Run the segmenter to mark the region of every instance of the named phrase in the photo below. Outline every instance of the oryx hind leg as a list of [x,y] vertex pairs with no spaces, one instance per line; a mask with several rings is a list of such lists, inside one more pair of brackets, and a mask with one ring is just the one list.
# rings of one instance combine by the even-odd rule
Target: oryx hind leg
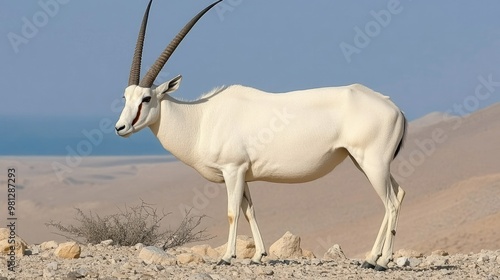
[[372,185],[384,204],[385,209],[385,213],[383,221],[374,245],[363,266],[364,267],[374,268],[377,270],[386,270],[388,263],[392,260],[394,239],[396,232],[397,222],[400,211],[400,207],[404,197],[404,192],[397,182],[394,179],[390,173],[389,168],[389,164],[368,164],[364,163],[362,167]]
[[259,228],[257,222],[248,184],[245,182],[243,198],[242,203],[242,209],[245,215],[246,220],[249,222],[256,248],[256,252],[252,258],[252,263],[261,263],[262,256],[267,256],[264,245]]

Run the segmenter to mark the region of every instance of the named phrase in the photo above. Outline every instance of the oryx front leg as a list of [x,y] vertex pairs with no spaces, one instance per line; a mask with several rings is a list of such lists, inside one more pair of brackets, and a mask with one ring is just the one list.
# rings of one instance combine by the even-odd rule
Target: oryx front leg
[[248,222],[249,222],[253,237],[255,242],[256,250],[255,254],[252,258],[252,263],[261,263],[262,256],[267,256],[264,245],[258,225],[256,219],[253,204],[251,197],[249,188],[247,183],[245,181],[244,187],[244,191],[242,203],[242,209]]
[[236,257],[236,249],[237,227],[244,191],[245,183],[245,174],[247,170],[247,166],[236,166],[222,170],[227,190],[228,200],[228,211],[229,233],[226,251],[219,264],[231,264],[231,259]]

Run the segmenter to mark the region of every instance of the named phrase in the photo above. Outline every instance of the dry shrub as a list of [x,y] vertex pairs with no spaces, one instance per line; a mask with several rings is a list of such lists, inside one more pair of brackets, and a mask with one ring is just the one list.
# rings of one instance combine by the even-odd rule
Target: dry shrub
[[105,240],[113,239],[114,244],[124,246],[132,246],[138,243],[141,243],[147,246],[159,246],[165,249],[183,245],[192,242],[204,241],[214,238],[206,232],[206,228],[197,229],[206,215],[196,216],[191,215],[190,210],[186,212],[184,217],[179,226],[174,230],[169,229],[161,230],[161,223],[170,213],[159,212],[153,206],[142,201],[140,205],[130,207],[125,205],[125,209],[119,209],[119,213],[103,216],[90,212],[86,215],[80,208],[75,208],[76,214],[74,218],[78,223],[75,225],[64,225],[60,222],[51,221],[45,224],[47,227],[51,227],[56,229],[61,232],[57,234],[78,242],[97,244]]

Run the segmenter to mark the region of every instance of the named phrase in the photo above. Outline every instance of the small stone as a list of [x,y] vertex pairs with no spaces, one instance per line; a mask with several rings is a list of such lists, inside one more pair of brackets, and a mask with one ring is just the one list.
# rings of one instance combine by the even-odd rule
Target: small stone
[[125,270],[129,270],[133,269],[133,266],[128,262],[126,262],[120,267]]
[[88,271],[88,272],[86,276],[86,277],[94,279],[92,278],[99,278],[99,273],[95,271]]
[[437,250],[436,250],[431,253],[431,255],[443,256],[447,256],[450,254],[446,251],[441,249]]
[[143,261],[147,264],[159,264],[167,266],[174,265],[176,264],[176,260],[174,256],[168,254],[163,250],[159,248],[152,246],[147,246],[149,247],[144,247],[140,252],[138,258]]
[[43,252],[45,250],[56,249],[58,247],[58,243],[55,241],[46,241],[48,242],[44,242],[40,244],[40,248]]
[[79,268],[76,270],[76,274],[77,273],[82,276],[84,277],[88,275],[89,273],[88,269],[84,268]]
[[244,273],[252,275],[253,273],[253,272],[248,266],[244,266],[246,267],[243,267],[243,271]]
[[221,280],[226,278],[222,278],[219,274],[209,274],[212,278],[214,280]]
[[313,265],[318,266],[323,264],[323,262],[319,259],[312,259],[311,261],[311,265]]
[[52,252],[48,251],[44,251],[46,252],[42,252],[40,255],[40,258],[45,259],[50,259],[52,256],[53,255]]
[[415,268],[413,267],[418,267],[422,262],[422,260],[421,259],[412,257],[408,259],[409,263],[409,266]]
[[269,253],[270,251],[271,256],[280,259],[294,258],[298,258],[302,257],[303,253],[300,244],[301,240],[299,236],[294,235],[288,231],[283,235],[283,236],[270,246]]
[[46,268],[46,269],[43,270],[43,277],[46,278],[51,278],[55,277],[56,273],[54,270],[50,270]]
[[192,253],[197,254],[203,257],[208,257],[212,259],[218,259],[219,257],[219,253],[214,249],[210,246],[205,244],[203,245],[197,245],[192,247],[191,250]]
[[409,257],[419,258],[423,257],[423,254],[420,252],[414,250],[408,249],[400,249],[394,253],[394,258],[404,257],[411,258]]
[[145,246],[143,243],[136,243],[138,244],[134,245],[135,250],[139,251],[143,249]]
[[162,265],[157,264],[153,266],[153,270],[157,272],[159,272],[165,269]]
[[114,241],[112,239],[108,239],[108,240],[101,241],[100,244],[104,246],[108,246],[112,245]]
[[74,259],[79,258],[81,253],[81,249],[79,245],[75,242],[65,242],[67,243],[62,243],[58,246],[54,252],[55,255],[61,258],[68,259]]
[[68,273],[65,279],[66,280],[74,280],[83,278],[86,276],[79,274],[79,273],[75,271],[72,271]]
[[409,259],[406,257],[400,257],[396,259],[396,265],[399,267],[405,267],[409,265]]
[[270,269],[265,269],[264,271],[264,275],[270,276],[274,275],[274,271]]
[[48,264],[47,263],[46,268],[49,270],[56,271],[58,268],[58,263],[56,262],[52,262]]
[[204,261],[202,257],[196,254],[188,253],[183,253],[176,256],[177,262],[179,264],[185,264],[194,263],[199,264],[204,262]]
[[449,258],[444,257],[435,255],[430,255],[432,256],[428,256],[425,260],[425,262],[427,265],[438,266],[445,266],[449,264]]
[[340,261],[345,260],[347,259],[343,251],[340,246],[341,245],[335,244],[324,254],[324,259],[338,260]]
[[479,259],[478,257],[477,262],[481,263],[489,261],[489,259],[490,259],[488,255],[484,254],[480,254]]
[[40,246],[38,245],[34,245],[33,247],[32,245],[31,251],[31,255],[36,255],[40,254]]
[[204,273],[198,273],[193,275],[188,278],[190,280],[213,280],[212,276],[210,274]]
[[111,276],[115,277],[119,279],[128,279],[128,276],[125,274],[119,271],[115,270],[114,270],[111,275]]

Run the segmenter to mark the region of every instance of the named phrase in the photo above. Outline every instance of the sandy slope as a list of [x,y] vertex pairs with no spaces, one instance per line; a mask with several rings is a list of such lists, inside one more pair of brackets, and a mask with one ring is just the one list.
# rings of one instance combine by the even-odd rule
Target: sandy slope
[[[407,192],[400,220],[395,248],[411,248],[427,252],[443,248],[451,253],[500,249],[500,171],[499,167],[500,144],[500,103],[464,118],[435,114],[431,117],[432,121],[416,122],[412,125],[404,150],[393,165],[393,173]],[[142,199],[172,213],[170,221],[174,224],[181,218],[183,209],[194,207],[194,211],[210,215],[205,224],[216,237],[208,243],[215,246],[225,243],[227,237],[226,198],[224,186],[206,182],[193,170],[180,163],[157,157],[137,157],[129,158],[101,157],[85,158],[75,167],[70,167],[59,179],[53,171],[54,162],[67,165],[65,157],[51,158],[16,157],[0,159],[0,169],[5,171],[9,165],[16,167],[18,184],[17,201],[18,234],[32,244],[52,239],[61,240],[59,236],[52,234],[43,224],[50,220],[72,222],[75,207],[101,214],[114,212],[125,204],[137,204]],[[267,248],[287,230],[302,237],[303,248],[310,248],[319,256],[334,243],[340,243],[348,256],[359,257],[371,248],[383,216],[382,204],[364,176],[347,160],[333,172],[317,181],[305,184],[285,185],[257,182],[250,185],[263,237]],[[239,233],[251,235],[248,227],[242,218]],[[5,187],[0,191],[2,206],[6,200]],[[0,210],[0,216],[5,222],[6,210]],[[6,175],[0,178],[1,185],[6,185]]]

